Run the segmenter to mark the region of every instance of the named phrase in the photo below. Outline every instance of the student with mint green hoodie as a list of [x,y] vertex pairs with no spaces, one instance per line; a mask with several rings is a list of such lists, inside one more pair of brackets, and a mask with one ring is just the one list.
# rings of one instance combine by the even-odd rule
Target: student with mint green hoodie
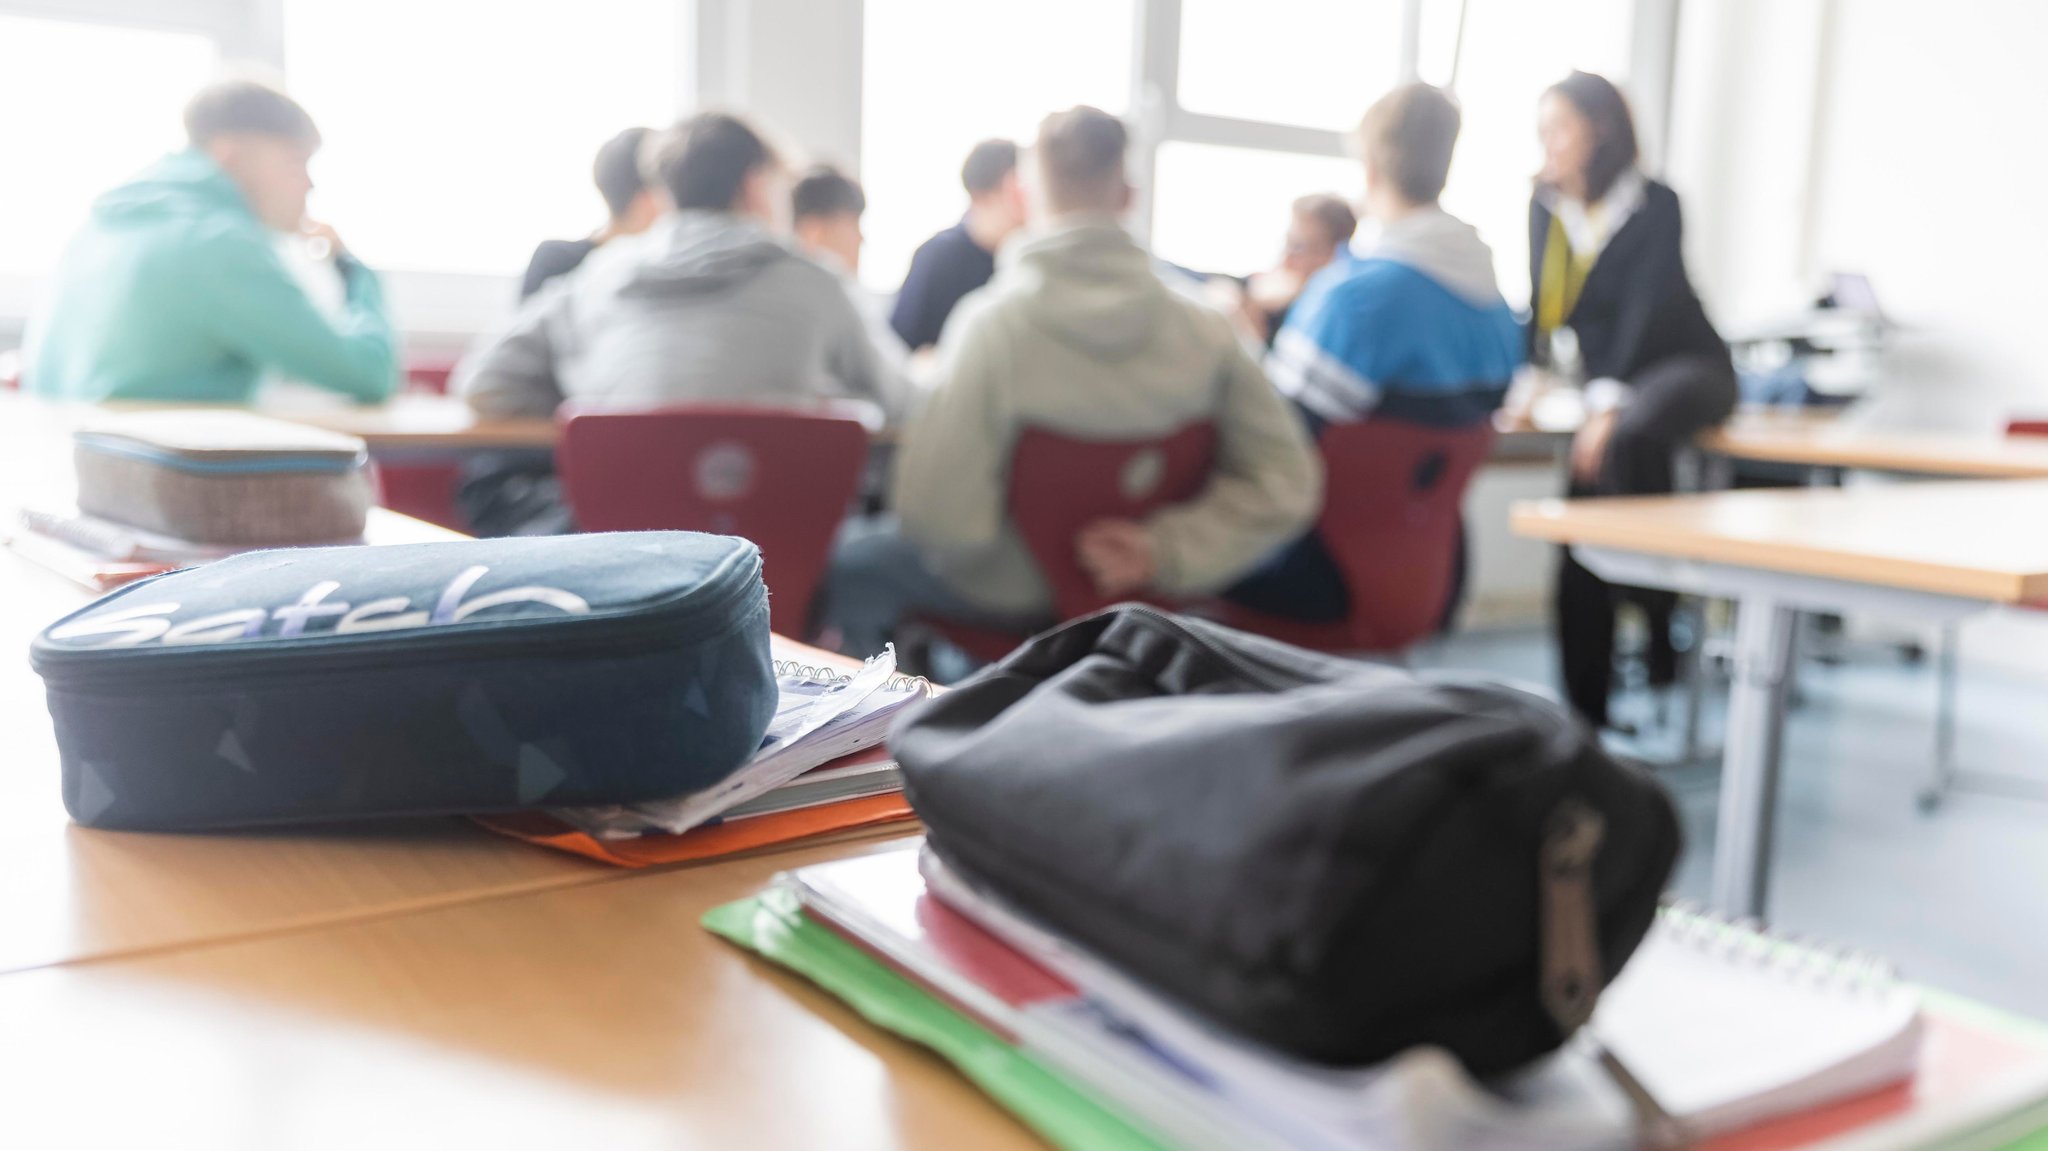
[[[234,81],[207,87],[186,108],[185,123],[190,144],[95,201],[89,221],[67,248],[46,302],[29,330],[25,384],[32,393],[49,398],[92,402],[120,400],[250,403],[265,372],[306,382],[368,403],[387,398],[396,385],[396,343],[376,275],[344,251],[332,230],[305,221],[309,161],[321,140],[308,114],[282,93],[252,82]],[[309,299],[275,250],[276,234],[303,230],[326,240],[346,289],[344,315],[331,319]]]

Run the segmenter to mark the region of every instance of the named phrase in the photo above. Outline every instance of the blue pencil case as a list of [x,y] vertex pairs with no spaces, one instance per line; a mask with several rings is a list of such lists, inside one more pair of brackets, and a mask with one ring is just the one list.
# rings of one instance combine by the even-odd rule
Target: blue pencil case
[[75,821],[108,829],[195,830],[380,816],[499,812],[543,806],[629,803],[685,793],[724,779],[756,751],[777,703],[759,551],[745,540],[676,531],[253,552],[135,583],[52,625],[32,642],[31,662],[44,681],[61,754],[63,799]]

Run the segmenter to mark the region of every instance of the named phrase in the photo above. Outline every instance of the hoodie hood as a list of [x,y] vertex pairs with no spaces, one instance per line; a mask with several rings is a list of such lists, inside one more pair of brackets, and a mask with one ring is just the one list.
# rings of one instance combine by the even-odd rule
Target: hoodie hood
[[1149,256],[1114,219],[1098,215],[1056,219],[1048,228],[1003,247],[998,281],[1003,295],[1019,300],[1025,314],[1055,337],[1100,360],[1123,359],[1148,347],[1170,300]]
[[230,213],[252,221],[256,220],[244,195],[224,171],[205,153],[190,149],[167,155],[125,183],[107,191],[95,200],[92,209],[93,219],[108,224]]
[[1491,251],[1472,226],[1436,207],[1414,211],[1384,227],[1357,253],[1360,259],[1384,259],[1414,268],[1464,300],[1478,306],[1489,306],[1502,302]]
[[728,291],[776,263],[800,257],[756,222],[729,213],[686,210],[662,220],[631,245],[637,257],[627,281],[620,289],[621,295],[670,297]]

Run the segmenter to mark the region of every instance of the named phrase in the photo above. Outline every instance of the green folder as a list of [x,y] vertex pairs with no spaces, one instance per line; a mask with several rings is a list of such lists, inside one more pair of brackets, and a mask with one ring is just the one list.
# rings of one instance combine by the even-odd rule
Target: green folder
[[1054,1145],[1068,1151],[1172,1151],[1170,1145],[1076,1090],[1028,1055],[801,913],[794,892],[773,886],[759,896],[714,908],[701,921],[707,929],[809,979],[877,1026],[938,1052],[976,1085]]
[[[839,936],[803,915],[794,892],[773,886],[759,896],[713,908],[701,921],[707,929],[809,979],[877,1026],[938,1052],[976,1085],[1054,1145],[1067,1151],[1172,1151],[1172,1145],[1079,1091],[1040,1063]],[[2047,1043],[2048,1035],[2040,1026],[1953,996],[1923,991],[1929,1005],[1984,1028]],[[1993,1145],[2004,1151],[2048,1151],[2048,1130],[2029,1131],[2042,1121],[2042,1109],[2029,1108],[1990,1129],[2016,1141]]]

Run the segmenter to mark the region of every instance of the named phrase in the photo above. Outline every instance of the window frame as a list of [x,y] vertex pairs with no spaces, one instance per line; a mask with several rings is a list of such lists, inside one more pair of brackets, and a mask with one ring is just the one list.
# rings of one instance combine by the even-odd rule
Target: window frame
[[[674,0],[681,10],[678,108],[713,105],[751,108],[801,130],[803,144],[847,162],[858,156],[863,37],[844,34],[864,21],[863,0],[831,0],[831,9],[802,22],[788,18],[816,0]],[[1177,103],[1182,0],[1137,0],[1130,78],[1131,166],[1138,193],[1128,224],[1139,240],[1149,242],[1154,211],[1154,174],[1159,146],[1169,142],[1219,145],[1271,152],[1330,157],[1349,155],[1344,132],[1188,111]],[[0,0],[0,14],[195,32],[211,37],[223,59],[284,70],[284,0]],[[400,325],[416,349],[455,348],[504,319],[511,304],[512,278],[487,274],[421,271],[388,274]],[[1631,91],[1638,104],[1647,163],[1655,170],[1665,156],[1679,0],[1633,0]],[[0,274],[0,346],[18,336],[40,282],[33,277]],[[1408,79],[1418,74],[1424,0],[1402,0],[1399,74]]]
[[[1351,154],[1346,132],[1196,112],[1183,108],[1178,99],[1182,0],[1138,0],[1131,96],[1133,139],[1131,166],[1137,194],[1128,225],[1141,241],[1149,243],[1154,219],[1157,157],[1161,146],[1168,143],[1210,144],[1268,152],[1342,158]],[[1637,101],[1646,166],[1661,167],[1668,127],[1679,0],[1634,0],[1631,15],[1631,89]],[[1404,83],[1419,76],[1425,0],[1401,0],[1398,75]],[[1463,41],[1466,4],[1458,0],[1455,39]]]

